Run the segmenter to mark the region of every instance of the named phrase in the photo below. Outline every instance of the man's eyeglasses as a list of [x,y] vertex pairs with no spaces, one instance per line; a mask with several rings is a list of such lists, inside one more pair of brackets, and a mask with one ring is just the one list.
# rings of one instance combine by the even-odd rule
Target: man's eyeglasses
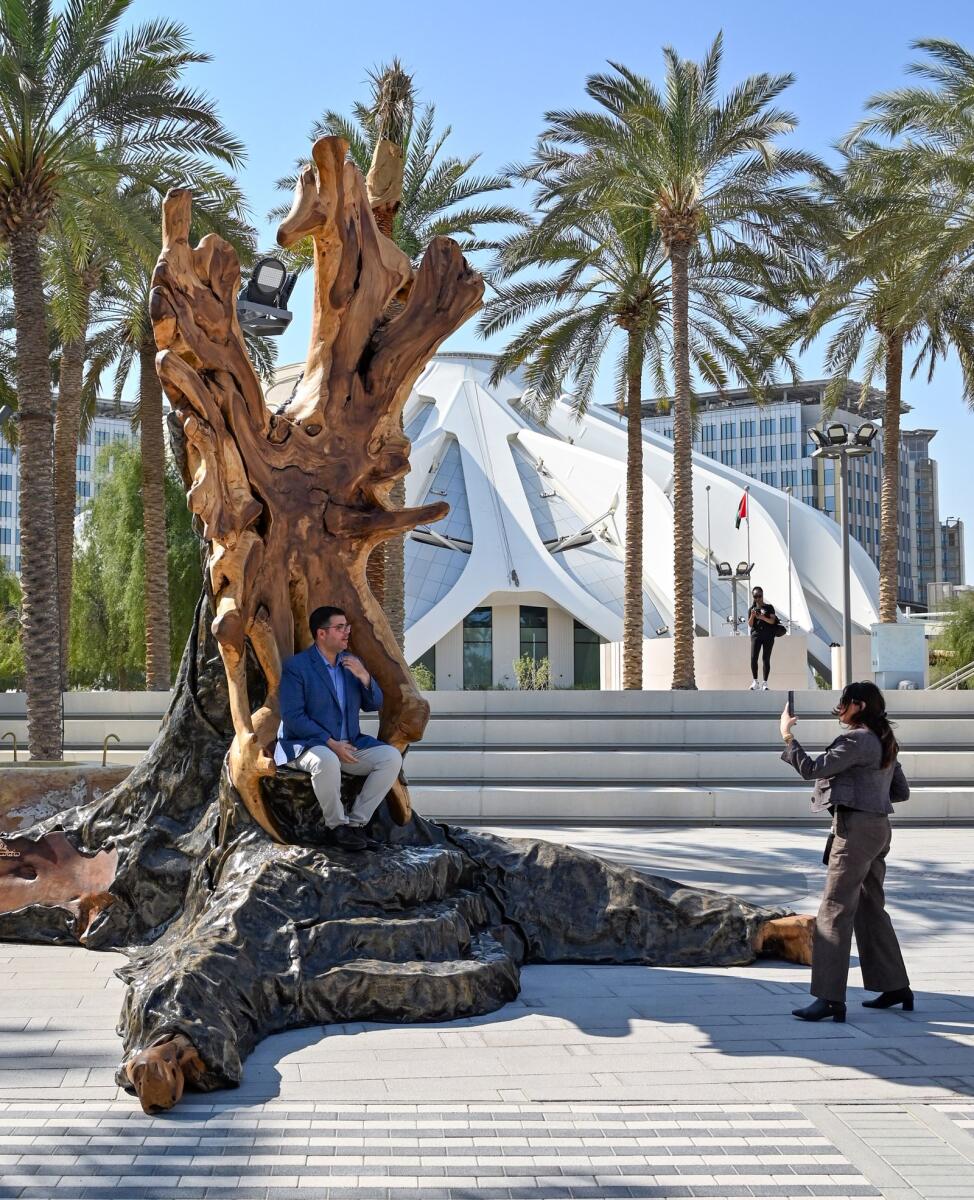
[[340,632],[344,632],[351,629],[351,623],[346,622],[340,624],[332,625],[327,627],[328,630],[332,630]]

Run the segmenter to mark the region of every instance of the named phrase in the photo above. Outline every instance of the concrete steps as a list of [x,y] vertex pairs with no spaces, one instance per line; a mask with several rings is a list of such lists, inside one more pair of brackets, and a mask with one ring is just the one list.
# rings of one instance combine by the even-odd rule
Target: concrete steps
[[[411,748],[406,764],[416,808],[428,815],[458,820],[785,822],[811,819],[808,800],[812,788],[781,761],[777,724],[785,693],[717,692],[572,692],[540,693],[504,692],[440,692],[429,695],[433,714],[423,742]],[[898,822],[974,821],[974,692],[892,692],[887,697],[914,796],[897,813]],[[161,693],[69,693],[65,695],[66,759],[100,762],[103,738],[111,732],[121,739],[107,751],[110,764],[135,764],[154,739],[170,698]],[[817,691],[796,694],[800,738],[811,751],[821,751],[839,731],[832,711],[837,694]],[[12,729],[24,747],[26,727],[23,695],[0,693],[0,734]],[[0,743],[0,763],[11,761],[9,743]],[[375,719],[365,718],[362,728],[374,732]]]

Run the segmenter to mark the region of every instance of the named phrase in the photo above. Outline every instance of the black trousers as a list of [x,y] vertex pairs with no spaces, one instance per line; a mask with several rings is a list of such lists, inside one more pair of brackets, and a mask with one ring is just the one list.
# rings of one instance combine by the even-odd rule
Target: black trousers
[[751,636],[751,664],[752,678],[757,679],[758,675],[758,665],[759,655],[763,655],[763,677],[766,682],[769,678],[771,654],[774,643],[774,638],[758,637]]

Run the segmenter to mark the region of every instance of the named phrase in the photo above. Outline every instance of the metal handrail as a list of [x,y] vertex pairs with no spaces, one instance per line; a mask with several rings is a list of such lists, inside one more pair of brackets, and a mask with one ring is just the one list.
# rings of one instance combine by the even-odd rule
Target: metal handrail
[[108,733],[103,740],[103,746],[102,767],[106,766],[107,764],[108,742],[112,739],[120,745],[121,740],[119,736],[113,733]]
[[974,678],[974,661],[971,661],[930,685],[929,690],[954,690],[962,683]]
[[12,740],[13,748],[13,762],[15,765],[18,761],[18,744],[16,734],[12,731],[8,731],[1,735],[0,736],[0,741],[10,738]]

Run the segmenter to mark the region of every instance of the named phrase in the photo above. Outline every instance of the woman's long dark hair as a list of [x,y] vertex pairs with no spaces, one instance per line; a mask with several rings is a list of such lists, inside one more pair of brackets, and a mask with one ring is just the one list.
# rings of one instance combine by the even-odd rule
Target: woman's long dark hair
[[853,723],[867,727],[879,738],[882,748],[881,767],[888,767],[896,760],[899,748],[891,724],[887,718],[885,700],[882,692],[874,683],[867,681],[850,683],[844,688],[835,711],[851,703],[864,705],[856,714]]

